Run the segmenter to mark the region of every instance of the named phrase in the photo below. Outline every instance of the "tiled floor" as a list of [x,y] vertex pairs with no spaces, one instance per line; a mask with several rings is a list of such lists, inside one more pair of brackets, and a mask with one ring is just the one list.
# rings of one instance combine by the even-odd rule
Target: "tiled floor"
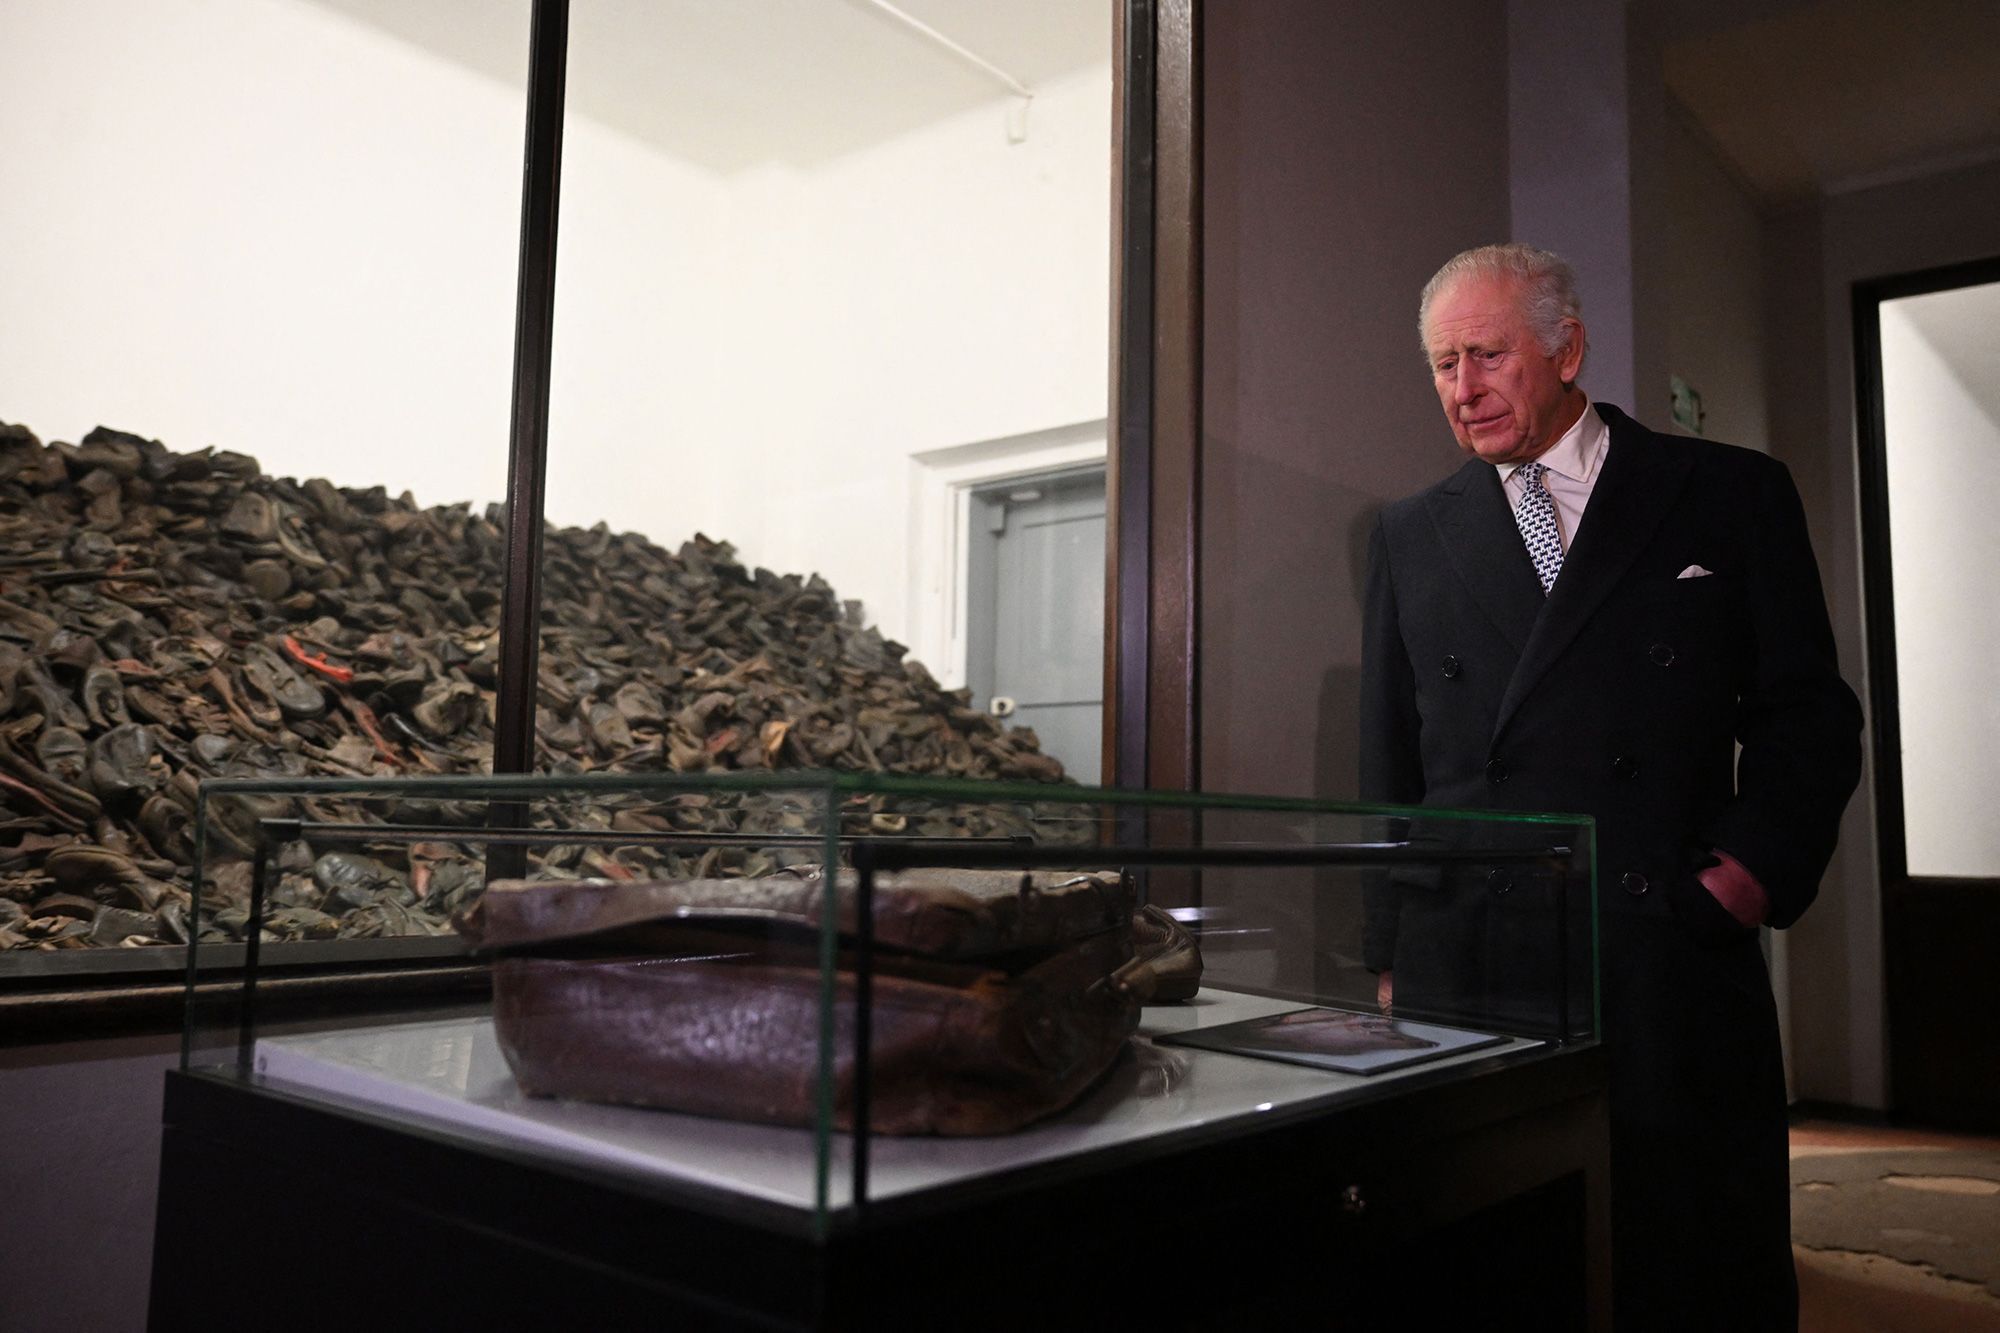
[[[2000,1298],[1988,1285],[1946,1277],[1930,1266],[1857,1249],[1795,1247],[1800,1285],[1801,1333],[2000,1333]],[[1947,1204],[1963,1219],[1969,1198],[1982,1217],[1989,1204],[1994,1213],[1994,1235],[2000,1235],[2000,1194],[1950,1168],[1952,1153],[2000,1154],[2000,1139],[1823,1121],[1807,1121],[1793,1127],[1791,1151],[1796,1167],[1800,1159],[1877,1152],[1915,1154],[1918,1161],[1937,1153],[1940,1169],[1931,1186],[1942,1210]],[[1993,1244],[1983,1232],[1967,1243]]]

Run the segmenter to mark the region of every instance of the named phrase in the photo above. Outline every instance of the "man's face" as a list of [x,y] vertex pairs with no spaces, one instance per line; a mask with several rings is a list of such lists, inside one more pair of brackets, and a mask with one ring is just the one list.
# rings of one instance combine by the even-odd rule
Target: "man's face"
[[1568,321],[1569,342],[1554,356],[1544,355],[1521,313],[1519,284],[1511,278],[1474,276],[1462,278],[1439,294],[1431,308],[1425,341],[1435,386],[1460,448],[1492,464],[1529,461],[1548,449],[1577,418],[1581,397],[1565,388],[1580,368],[1584,338],[1580,322]]

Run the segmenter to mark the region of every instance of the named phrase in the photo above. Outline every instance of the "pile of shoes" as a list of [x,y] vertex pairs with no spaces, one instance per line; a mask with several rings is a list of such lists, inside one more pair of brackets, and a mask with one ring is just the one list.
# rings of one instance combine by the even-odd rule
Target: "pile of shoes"
[[[503,534],[498,508],[420,507],[408,496],[265,476],[251,456],[209,449],[190,454],[104,427],[75,444],[41,442],[25,427],[0,424],[0,950],[142,945],[243,937],[254,820],[300,809],[289,801],[236,801],[213,818],[202,921],[190,920],[194,795],[201,778],[235,776],[383,776],[489,772],[491,764]],[[545,532],[536,767],[550,773],[818,768],[1057,782],[1064,774],[1028,729],[1006,729],[910,661],[821,580],[744,569],[728,545],[698,536],[675,553],[603,527]],[[278,940],[446,933],[449,914],[478,892],[484,876],[470,843],[381,844],[350,850],[283,849],[266,937]],[[576,821],[651,833],[677,829],[804,826],[751,795],[693,795],[569,813]],[[784,859],[756,849],[706,849],[699,857],[597,847],[537,852],[533,874],[760,874]],[[484,812],[436,802],[387,807],[362,801],[309,803],[312,817],[480,824]],[[916,818],[876,806],[852,814],[879,831],[1005,833],[1021,828]]]

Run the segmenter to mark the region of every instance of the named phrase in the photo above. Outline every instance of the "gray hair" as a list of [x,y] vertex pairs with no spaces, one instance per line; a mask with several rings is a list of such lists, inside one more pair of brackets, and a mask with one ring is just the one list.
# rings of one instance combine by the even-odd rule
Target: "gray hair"
[[1490,244],[1464,251],[1447,261],[1425,285],[1420,298],[1419,336],[1428,356],[1428,322],[1433,303],[1444,291],[1466,277],[1511,278],[1520,284],[1522,316],[1545,356],[1554,356],[1569,342],[1563,321],[1573,319],[1581,323],[1581,304],[1576,292],[1575,275],[1567,262],[1554,253],[1521,243]]

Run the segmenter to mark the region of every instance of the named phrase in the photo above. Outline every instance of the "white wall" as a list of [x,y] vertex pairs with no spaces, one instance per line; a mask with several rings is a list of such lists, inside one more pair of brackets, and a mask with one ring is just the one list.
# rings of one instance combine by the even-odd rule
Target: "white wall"
[[[254,454],[274,473],[412,490],[421,503],[498,500],[504,494],[528,21],[528,0],[496,2],[493,23],[521,34],[519,82],[494,81],[304,0],[10,0],[0,11],[0,161],[8,169],[0,216],[0,417],[69,440],[104,422],[189,450],[210,444]],[[640,531],[671,546],[700,528],[780,572],[821,572],[893,636],[907,633],[910,454],[1103,418],[1107,401],[1110,93],[1107,64],[1038,89],[1026,143],[1007,141],[1003,99],[805,172],[774,169],[721,178],[575,114],[566,129],[546,506],[553,522]]]
[[[1679,112],[1667,116],[1665,140],[1668,187],[1667,247],[1664,275],[1665,340],[1668,369],[1700,391],[1706,416],[1701,434],[1707,438],[1767,451],[1768,413],[1764,369],[1763,229],[1758,207]],[[1657,429],[1677,430],[1665,405],[1663,399],[1645,404],[1646,420]]]
[[2000,872],[2000,823],[1992,816],[1992,793],[2000,787],[2000,695],[1992,688],[1992,664],[2000,650],[2000,620],[1992,615],[1994,571],[2000,570],[2000,529],[1992,521],[1992,497],[2000,492],[2000,424],[1924,335],[1912,306],[1976,303],[1987,321],[2000,314],[2000,288],[1988,287],[1884,302],[1880,311],[1896,647],[1908,869],[1912,875],[1990,877]]
[[[631,425],[650,452],[636,456],[619,443],[606,456],[640,467],[613,485],[572,461],[579,432],[569,418],[582,393],[562,372],[615,335],[569,307],[573,294],[627,286],[614,258],[589,275],[563,257],[558,280],[558,377],[552,406],[549,515],[567,523],[603,517],[673,545],[697,529],[736,543],[746,560],[784,572],[819,572],[894,638],[908,635],[911,454],[1101,419],[1108,399],[1111,90],[1109,64],[1037,89],[1026,142],[1009,144],[999,101],[812,169],[758,168],[727,180],[716,241],[682,290],[660,292],[653,310],[632,312],[649,365],[631,369],[664,403],[685,402],[698,428],[684,432]],[[691,333],[706,345],[682,357],[663,350]],[[581,168],[570,167],[564,189],[585,188]],[[617,395],[611,376],[589,391]]]
[[217,443],[344,480],[416,485],[423,499],[456,498],[477,481],[426,468],[442,441],[505,434],[505,398],[488,387],[507,371],[510,303],[505,235],[467,221],[504,204],[514,185],[521,116],[493,89],[307,7],[224,0],[147,5],[111,0],[19,0],[0,11],[0,84],[9,90],[0,148],[12,184],[0,196],[0,300],[0,415],[57,438],[74,439],[99,421],[161,437],[181,450]]
[[[412,490],[423,503],[496,500],[504,493],[526,57],[527,0],[497,4],[494,22],[521,32],[522,83],[509,88],[309,4],[257,0],[11,0],[0,15],[0,84],[9,90],[0,143],[10,185],[0,196],[0,296],[0,416],[70,440],[101,422],[155,436],[184,451],[210,443],[257,455],[271,472]],[[571,126],[567,154],[579,177],[628,181],[628,198],[610,201],[582,188],[564,218],[574,263],[615,245],[626,251],[627,282],[589,322],[615,340],[627,302],[677,279],[676,256],[706,245],[716,217],[717,186],[587,122]],[[574,430],[611,438],[630,413],[660,411],[642,381],[622,398],[605,394]],[[615,369],[620,358],[597,347],[585,359]],[[626,247],[641,216],[651,243]]]
[[1651,426],[1665,423],[1668,375],[1661,310],[1669,204],[1664,145],[1667,95],[1659,61],[1655,8],[1587,0],[1511,0],[1506,4],[1508,97],[1505,168],[1509,176],[1511,238],[1553,250],[1568,259],[1577,275],[1590,349],[1580,381],[1594,399],[1619,406]]

